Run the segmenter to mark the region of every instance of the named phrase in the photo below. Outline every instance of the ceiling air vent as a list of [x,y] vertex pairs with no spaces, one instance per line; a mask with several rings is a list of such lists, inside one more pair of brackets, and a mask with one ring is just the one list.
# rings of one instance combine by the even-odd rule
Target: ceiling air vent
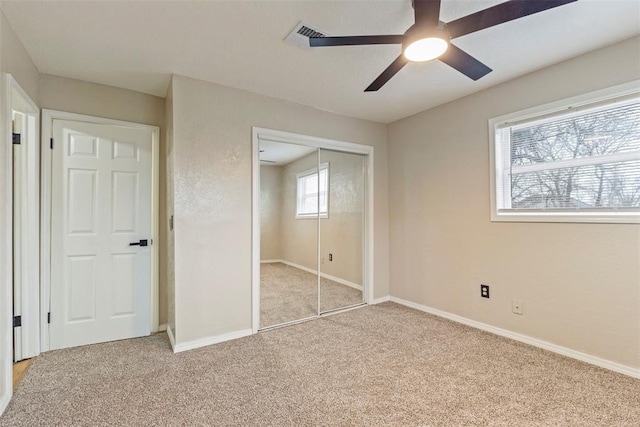
[[296,26],[291,32],[284,40],[285,42],[298,47],[306,49],[310,49],[309,42],[309,37],[325,37],[329,34],[309,24],[305,23],[301,21]]

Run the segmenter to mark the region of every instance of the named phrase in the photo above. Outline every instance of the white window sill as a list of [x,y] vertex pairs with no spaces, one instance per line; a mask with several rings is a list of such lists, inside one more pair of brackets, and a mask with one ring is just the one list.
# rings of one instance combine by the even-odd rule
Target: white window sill
[[[296,214],[295,220],[296,219],[316,219],[318,218],[318,214]],[[324,213],[319,215],[319,218],[324,219],[330,218],[328,217],[330,216],[326,213]]]
[[491,222],[540,222],[563,223],[603,223],[640,224],[640,213],[620,212],[595,213],[593,212],[584,213],[566,212],[541,212],[535,213],[529,212],[507,211],[497,213],[492,211]]

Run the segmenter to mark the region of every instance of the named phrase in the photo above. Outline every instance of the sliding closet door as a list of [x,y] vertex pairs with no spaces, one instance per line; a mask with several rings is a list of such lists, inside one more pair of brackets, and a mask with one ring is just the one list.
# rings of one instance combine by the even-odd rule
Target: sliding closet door
[[363,303],[363,268],[365,188],[365,164],[363,155],[320,149],[319,154],[320,186],[320,200],[326,200],[326,207],[320,213],[320,252],[319,260],[320,282],[320,311],[325,312],[356,305]]
[[318,293],[317,270],[318,248],[318,198],[319,190],[317,148],[269,141],[260,141],[260,213],[261,221],[260,244],[260,329],[261,329],[318,316]]

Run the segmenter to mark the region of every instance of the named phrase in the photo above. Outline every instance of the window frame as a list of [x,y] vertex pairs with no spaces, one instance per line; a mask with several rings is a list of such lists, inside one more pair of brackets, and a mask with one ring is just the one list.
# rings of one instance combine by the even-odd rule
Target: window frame
[[[324,219],[329,218],[329,184],[330,186],[329,177],[329,163],[325,162],[316,167],[296,173],[296,206],[295,219],[313,219],[320,218]],[[316,174],[318,175],[318,183],[320,183],[320,174],[323,170],[326,171],[326,212],[322,211],[320,205],[318,208],[318,212],[310,213],[300,213],[303,199],[307,196],[302,196],[300,190],[301,189],[300,180]],[[318,197],[322,194],[318,188]]]
[[505,171],[509,166],[505,164],[505,158],[510,164],[510,151],[506,145],[497,142],[505,128],[526,123],[532,123],[565,114],[570,115],[585,110],[617,103],[640,95],[640,80],[635,80],[627,83],[515,112],[489,119],[490,181],[491,222],[562,222],[585,223],[640,223],[640,208],[580,209],[559,209],[549,210],[533,209],[529,210],[504,208],[506,195],[510,189],[510,184],[502,191],[506,180]]

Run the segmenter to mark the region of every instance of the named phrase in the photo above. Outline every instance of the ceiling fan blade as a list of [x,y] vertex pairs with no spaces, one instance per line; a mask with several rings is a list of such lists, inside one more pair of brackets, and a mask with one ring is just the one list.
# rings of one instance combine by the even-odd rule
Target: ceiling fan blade
[[446,25],[452,39],[458,37],[513,20],[560,6],[577,1],[578,0],[511,0],[492,7],[452,21]]
[[493,70],[462,50],[451,44],[450,44],[446,52],[440,57],[438,59],[453,68],[464,74],[473,80],[478,80]]
[[309,43],[310,47],[342,46],[359,45],[395,44],[401,44],[404,37],[403,35],[370,35],[366,36],[348,36],[326,37],[309,37]]
[[415,19],[415,24],[419,26],[437,26],[439,23],[440,10],[441,0],[413,0],[413,4]]
[[409,62],[402,53],[365,89],[365,92],[370,92],[379,90],[382,86],[388,82],[393,76]]

